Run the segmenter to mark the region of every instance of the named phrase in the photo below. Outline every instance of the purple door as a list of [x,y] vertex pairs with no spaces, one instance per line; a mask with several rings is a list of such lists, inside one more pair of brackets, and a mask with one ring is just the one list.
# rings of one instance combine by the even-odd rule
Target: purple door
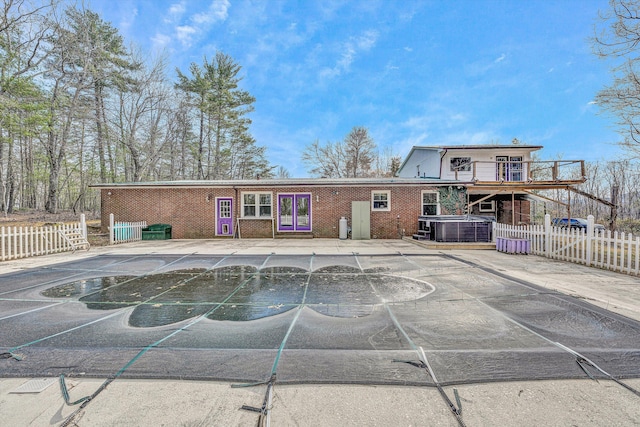
[[311,194],[282,194],[278,196],[278,231],[311,231]]
[[233,236],[233,208],[232,198],[216,198],[216,235],[223,236]]

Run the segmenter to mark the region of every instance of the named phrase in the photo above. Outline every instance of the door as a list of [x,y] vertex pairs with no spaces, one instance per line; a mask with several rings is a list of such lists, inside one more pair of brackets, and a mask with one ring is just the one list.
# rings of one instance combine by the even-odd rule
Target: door
[[278,231],[311,231],[311,194],[306,193],[302,194],[282,194],[278,195]]
[[509,156],[496,156],[496,181],[509,181],[508,176],[508,165]]
[[216,235],[221,236],[233,236],[233,198],[216,198]]
[[371,203],[368,201],[352,201],[352,240],[366,240],[370,239],[370,215]]

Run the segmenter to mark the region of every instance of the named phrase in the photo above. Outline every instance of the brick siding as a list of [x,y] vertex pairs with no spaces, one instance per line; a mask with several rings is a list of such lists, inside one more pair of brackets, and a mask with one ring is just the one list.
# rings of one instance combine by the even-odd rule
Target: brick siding
[[[426,186],[350,186],[271,187],[239,187],[235,189],[222,187],[161,187],[149,188],[141,187],[127,188],[117,187],[101,190],[102,204],[102,228],[106,233],[109,221],[109,214],[113,213],[117,221],[145,221],[149,224],[158,223],[172,224],[173,238],[215,238],[216,208],[215,198],[220,197],[231,197],[234,201],[234,229],[240,224],[240,236],[244,238],[271,238],[275,232],[276,237],[295,234],[326,238],[339,238],[339,218],[344,217],[351,221],[351,201],[365,201],[371,204],[372,190],[390,190],[391,210],[382,212],[374,211],[370,212],[371,238],[388,239],[399,238],[403,229],[406,236],[417,231],[417,219],[421,212],[421,191],[430,187]],[[241,208],[241,196],[243,192],[270,192],[272,196],[272,215],[277,218],[277,194],[311,194],[311,232],[277,232],[277,220],[272,221],[268,219],[241,219],[237,221]]]
[[[404,235],[409,236],[417,232],[418,222],[422,207],[422,191],[435,188],[428,185],[344,185],[324,185],[235,187],[227,186],[160,186],[156,187],[117,186],[101,189],[102,232],[107,232],[109,214],[113,213],[117,221],[145,221],[149,224],[160,223],[171,224],[173,238],[195,239],[216,237],[216,197],[233,198],[234,229],[243,238],[266,238],[298,235],[322,238],[339,238],[339,219],[344,216],[351,226],[351,201],[365,201],[371,204],[372,190],[390,191],[390,211],[370,211],[370,234],[372,239],[396,239]],[[277,227],[277,206],[278,194],[302,194],[311,194],[311,218],[312,230],[308,232],[278,232]],[[240,218],[242,192],[270,192],[272,196],[272,214],[275,220]],[[457,212],[447,212],[443,210],[440,214],[454,214]],[[510,212],[510,204],[506,208]]]

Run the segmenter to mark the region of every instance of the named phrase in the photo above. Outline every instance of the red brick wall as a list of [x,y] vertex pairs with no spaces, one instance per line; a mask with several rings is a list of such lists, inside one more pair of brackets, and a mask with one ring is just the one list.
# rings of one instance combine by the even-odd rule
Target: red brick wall
[[[430,188],[422,185],[411,186],[406,184],[401,186],[342,186],[322,187],[318,186],[241,188],[220,187],[214,188],[201,187],[115,188],[101,190],[102,204],[102,229],[106,233],[109,222],[109,214],[113,213],[117,221],[147,221],[148,224],[163,223],[172,224],[173,238],[215,238],[215,197],[234,197],[234,218],[238,218],[241,207],[241,195],[243,191],[272,193],[272,210],[275,218],[277,207],[277,195],[287,193],[311,193],[312,232],[297,233],[323,238],[339,238],[339,219],[344,216],[351,222],[351,201],[366,201],[371,204],[371,190],[390,190],[390,212],[370,212],[371,228],[371,238],[386,239],[399,238],[399,231],[404,230],[404,235],[413,235],[417,230],[417,220],[421,212],[421,191]],[[272,224],[271,220],[255,219],[239,219],[241,238],[272,238]],[[286,234],[275,230],[276,236]]]
[[[512,224],[515,217],[515,225],[526,224],[530,224],[530,216],[531,208],[529,200],[515,200],[513,204],[510,200],[502,200],[498,202],[498,216],[497,220],[499,223]],[[514,207],[515,209],[515,215],[514,212]]]

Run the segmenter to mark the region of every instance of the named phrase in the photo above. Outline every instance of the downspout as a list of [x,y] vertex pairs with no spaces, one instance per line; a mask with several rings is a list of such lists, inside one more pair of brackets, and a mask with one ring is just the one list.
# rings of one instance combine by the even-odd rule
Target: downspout
[[236,220],[234,225],[233,223],[233,225],[235,229],[233,234],[234,238],[236,238],[236,234],[240,239],[239,228],[239,211],[238,202],[239,204],[238,195],[238,190],[236,186],[233,186],[234,194],[235,192],[233,207],[234,205],[234,217]]
[[446,155],[448,151],[449,150],[445,148],[442,155],[441,154],[440,160],[440,164],[439,179],[442,179],[442,161],[445,155]]

